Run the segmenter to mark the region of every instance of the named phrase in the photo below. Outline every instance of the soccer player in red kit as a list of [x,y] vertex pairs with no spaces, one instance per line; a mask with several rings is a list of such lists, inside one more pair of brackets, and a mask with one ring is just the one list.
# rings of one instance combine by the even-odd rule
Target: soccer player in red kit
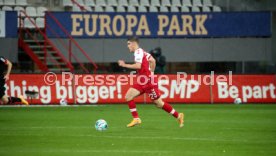
[[129,108],[131,113],[133,117],[133,120],[126,126],[128,127],[132,127],[134,126],[142,123],[141,119],[139,117],[136,107],[136,105],[133,99],[138,96],[142,94],[147,93],[151,99],[156,105],[159,108],[161,108],[168,113],[172,114],[177,120],[179,122],[179,126],[182,127],[184,126],[184,115],[183,113],[179,113],[168,103],[163,101],[161,97],[160,92],[158,88],[158,84],[156,80],[151,80],[154,78],[155,60],[152,56],[141,48],[139,46],[139,39],[136,37],[132,37],[127,40],[127,44],[129,49],[129,51],[134,53],[134,59],[135,63],[133,64],[126,64],[123,60],[119,60],[118,62],[119,66],[131,69],[133,69],[137,70],[137,82],[130,87],[126,94],[125,99],[128,103]]

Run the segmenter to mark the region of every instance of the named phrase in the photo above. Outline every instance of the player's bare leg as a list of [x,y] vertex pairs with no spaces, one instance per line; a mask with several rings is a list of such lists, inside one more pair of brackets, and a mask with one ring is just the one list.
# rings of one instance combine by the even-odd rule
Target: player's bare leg
[[9,102],[8,98],[5,94],[1,99],[2,103],[4,104],[8,104]]
[[184,114],[182,113],[178,113],[169,103],[165,102],[160,98],[156,99],[158,100],[154,100],[154,102],[158,108],[162,108],[164,110],[168,113],[172,114],[176,119],[177,117],[178,124],[179,122],[179,127],[183,127],[184,125]]
[[21,95],[20,97],[19,95],[19,98],[23,104],[28,105],[29,105],[28,101]]
[[20,98],[16,97],[8,97],[5,95],[4,95],[1,100],[3,100],[1,101],[5,104],[14,104],[12,103],[20,102],[26,105],[29,105],[29,103],[25,100],[23,96],[18,97]]
[[131,88],[130,87],[126,94],[125,99],[128,103],[129,109],[132,115],[133,119],[127,126],[128,127],[132,127],[134,126],[142,123],[140,118],[139,117],[136,107],[136,105],[133,99],[139,95],[140,95],[140,93],[137,89]]

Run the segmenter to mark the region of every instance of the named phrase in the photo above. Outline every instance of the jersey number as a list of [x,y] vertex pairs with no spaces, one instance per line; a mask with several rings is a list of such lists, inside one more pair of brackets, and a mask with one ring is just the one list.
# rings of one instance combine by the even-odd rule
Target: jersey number
[[154,89],[153,90],[152,88],[151,93],[148,94],[151,99],[156,99],[157,97],[157,95]]

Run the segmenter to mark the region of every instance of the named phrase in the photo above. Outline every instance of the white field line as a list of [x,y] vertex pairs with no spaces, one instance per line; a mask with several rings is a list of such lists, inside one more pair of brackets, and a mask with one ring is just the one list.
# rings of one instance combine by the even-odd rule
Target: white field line
[[90,127],[86,126],[44,126],[46,127],[42,126],[32,126],[28,127],[30,126],[22,127],[23,126],[19,127],[20,126],[16,127],[10,127],[8,128],[4,127],[0,127],[0,130],[15,130],[30,129],[90,129],[95,127],[93,126]]
[[[54,149],[48,150],[41,150],[43,149],[33,150],[30,149],[26,150],[16,150],[17,153],[38,153],[36,152],[43,153],[54,153],[58,152],[59,153],[91,153],[135,153],[148,154],[152,153],[150,154],[168,153],[170,152],[168,151],[161,151],[143,150],[130,150],[132,149],[126,150],[78,150],[74,149],[70,150],[59,149],[53,150]],[[10,151],[0,151],[0,153],[10,153]]]
[[[276,143],[276,140],[255,140],[237,139],[229,139],[211,138],[205,138],[187,137],[165,137],[147,136],[111,136],[113,135],[108,136],[98,135],[99,136],[93,135],[88,135],[76,134],[72,135],[65,135],[63,136],[70,137],[83,137],[102,138],[121,139],[136,139],[155,140],[169,140],[182,141],[180,140],[187,141],[204,141],[223,142],[234,142],[241,143],[239,142],[248,143]],[[30,136],[45,137],[50,135],[40,134],[17,134],[5,133],[1,133],[0,136]],[[104,134],[104,132],[100,132],[98,133]]]
[[92,107],[103,106],[107,106],[103,104],[85,104],[69,105],[64,105],[66,106],[58,105],[1,105],[0,103],[0,108],[12,108],[23,107],[27,108],[29,107],[33,108],[48,107]]

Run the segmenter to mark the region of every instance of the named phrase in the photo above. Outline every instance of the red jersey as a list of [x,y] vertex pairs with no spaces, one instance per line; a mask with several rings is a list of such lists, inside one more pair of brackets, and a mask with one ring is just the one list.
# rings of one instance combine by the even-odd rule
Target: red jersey
[[[138,69],[137,72],[137,83],[135,83],[132,87],[139,91],[141,93],[139,94],[147,93],[151,99],[151,100],[155,100],[159,99],[161,95],[159,90],[158,87],[157,80],[153,79],[153,77],[151,77],[152,72],[151,72],[149,60],[152,57],[151,54],[147,53],[147,52],[140,48],[138,48],[134,53],[134,61],[140,63],[141,63],[141,69]],[[153,82],[155,83],[152,83]]]
[[138,75],[143,75],[149,77],[150,77],[150,76],[152,72],[151,72],[149,60],[151,56],[152,55],[148,53],[141,48],[139,48],[135,50],[134,55],[134,61],[140,63],[141,63],[141,69],[138,69],[137,72]]

